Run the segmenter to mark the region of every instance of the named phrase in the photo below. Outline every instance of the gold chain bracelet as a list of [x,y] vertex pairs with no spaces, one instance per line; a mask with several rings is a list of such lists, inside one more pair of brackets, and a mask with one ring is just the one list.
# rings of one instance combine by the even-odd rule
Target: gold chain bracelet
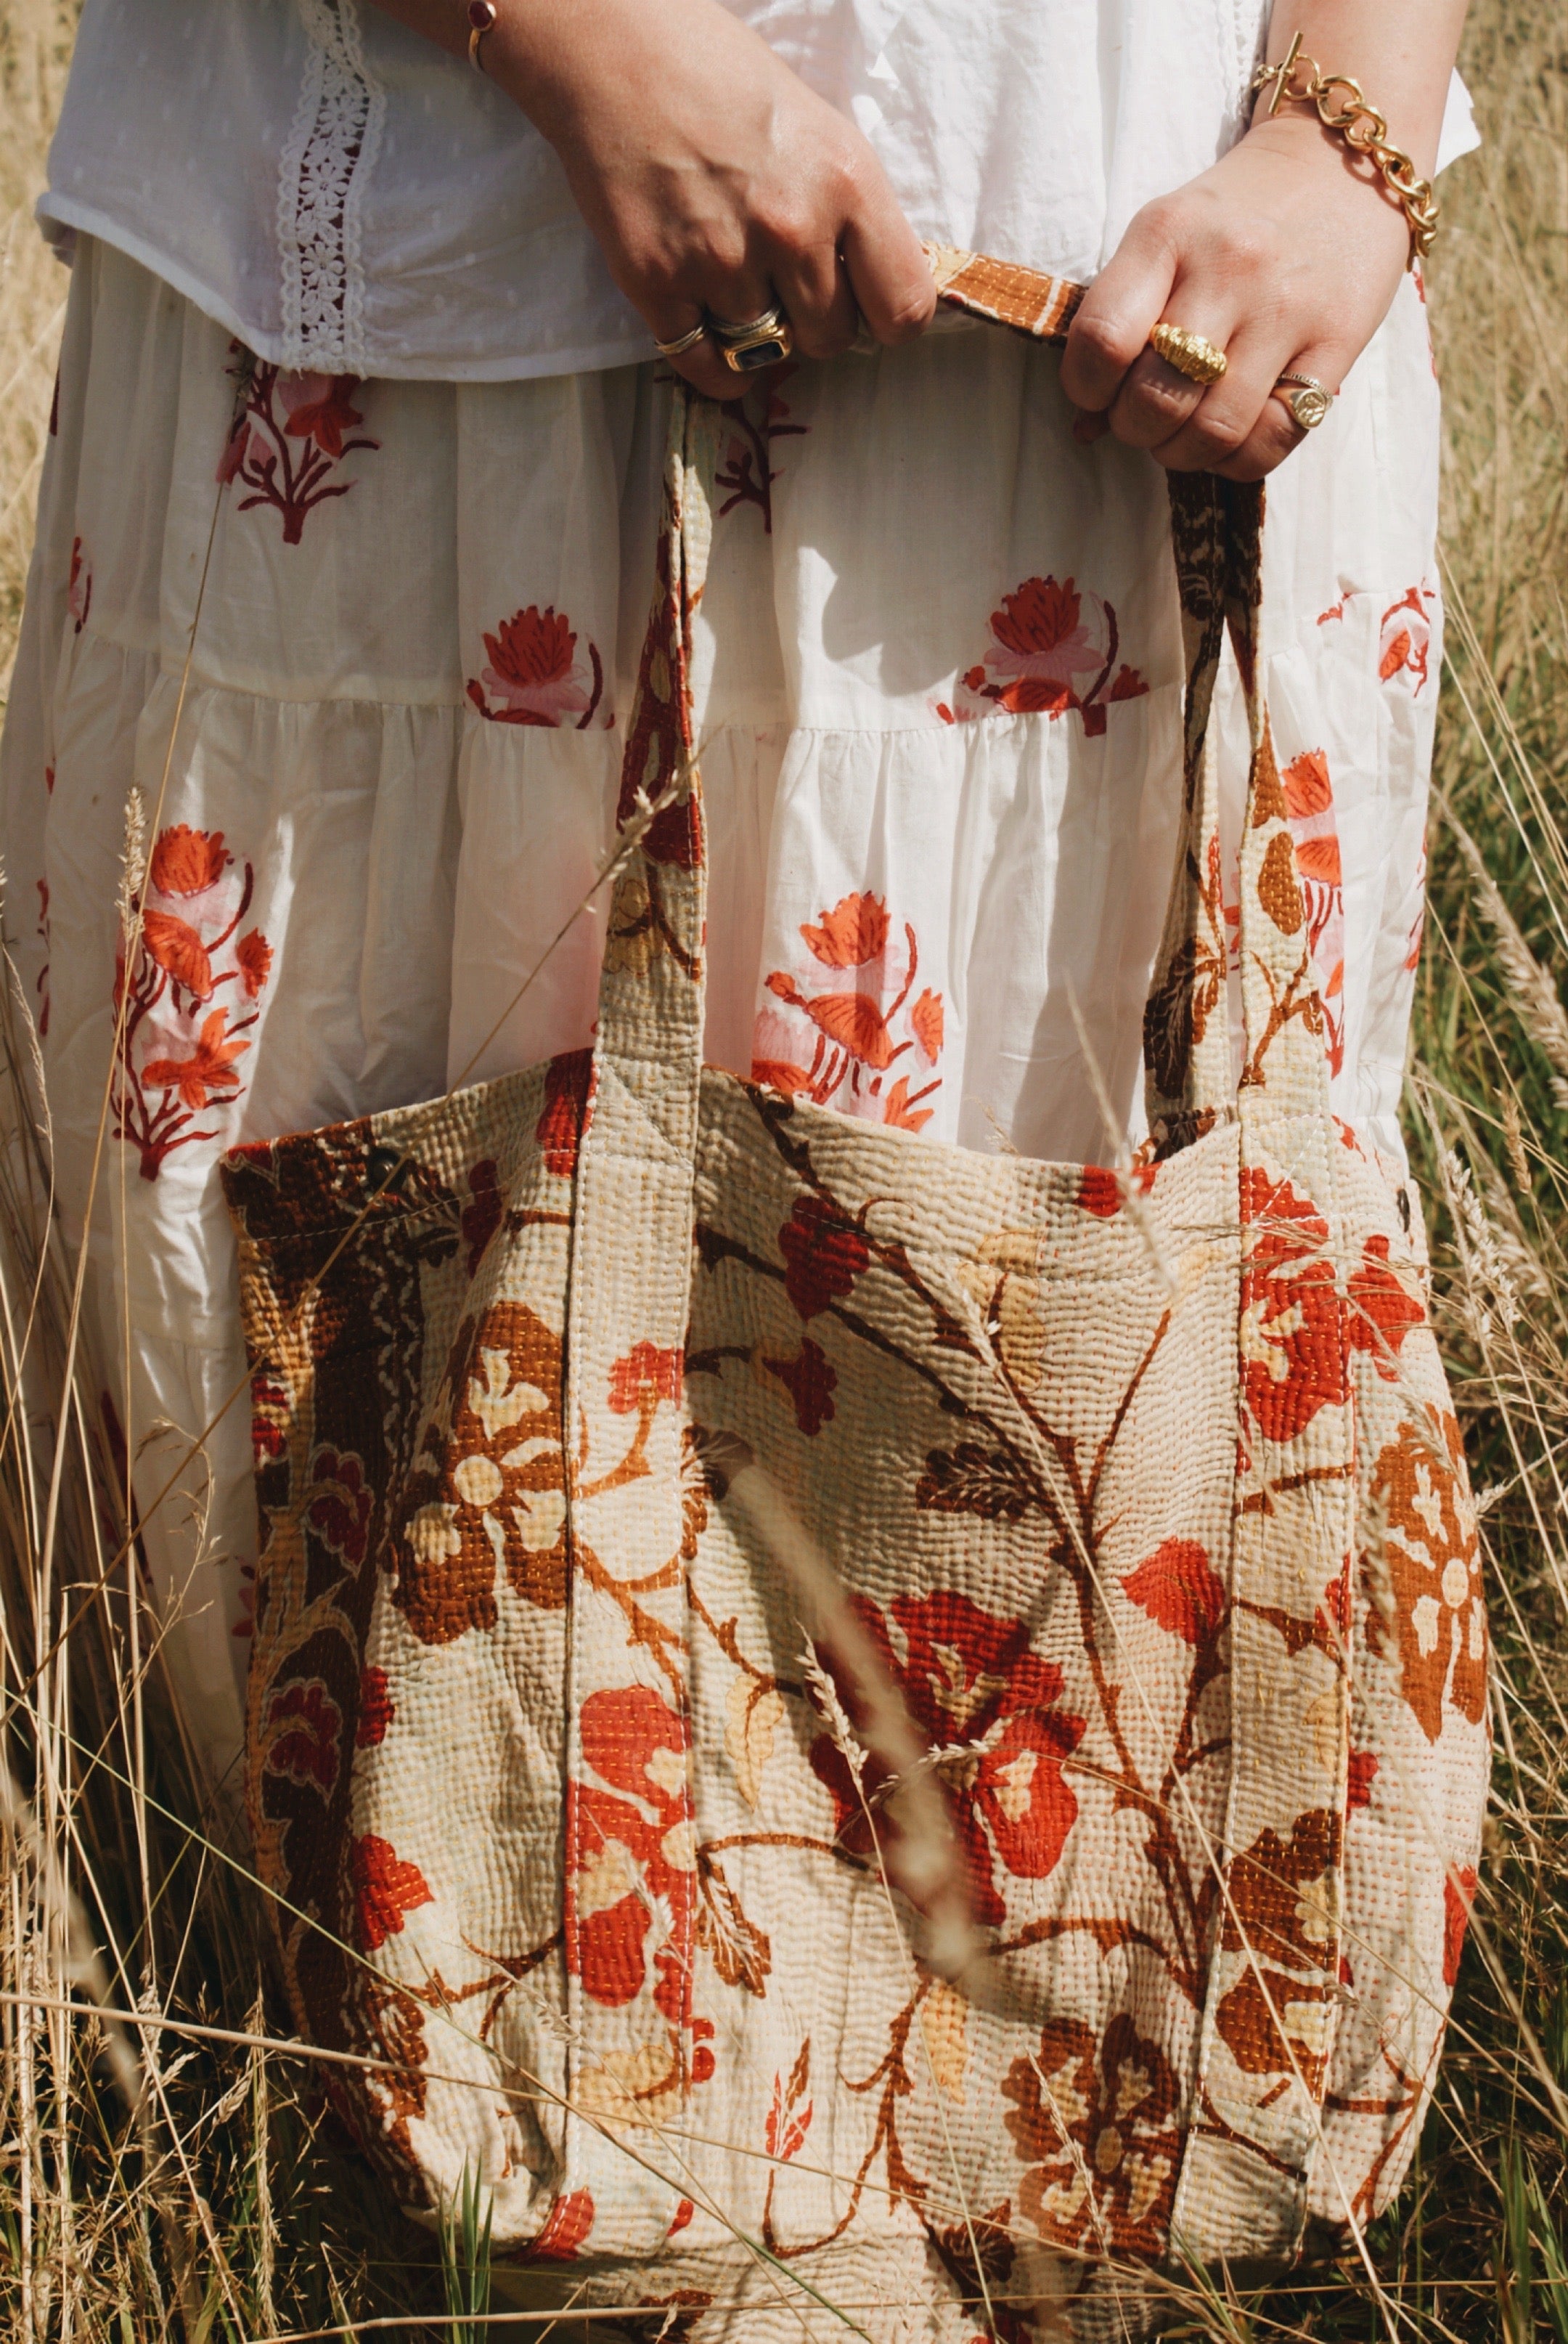
[[1412,159],[1389,141],[1386,117],[1367,100],[1358,81],[1342,74],[1324,74],[1314,58],[1301,56],[1302,34],[1298,30],[1282,63],[1259,68],[1251,86],[1254,94],[1272,85],[1267,113],[1272,117],[1286,101],[1314,104],[1323,126],[1342,137],[1352,151],[1372,160],[1406,215],[1411,238],[1411,263],[1428,255],[1436,237],[1440,207],[1430,180],[1418,177]]

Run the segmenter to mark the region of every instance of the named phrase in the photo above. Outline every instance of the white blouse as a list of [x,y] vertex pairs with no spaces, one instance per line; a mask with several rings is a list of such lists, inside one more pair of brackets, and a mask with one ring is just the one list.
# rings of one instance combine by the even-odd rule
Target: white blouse
[[[648,330],[612,283],[548,145],[502,93],[361,0],[86,0],[40,217],[51,236],[90,231],[145,263],[266,359],[291,369],[385,377],[496,380],[604,368],[651,356]],[[1269,0],[725,0],[820,95],[858,122],[877,150],[915,228],[930,241],[985,250],[1080,278],[1095,273],[1141,203],[1203,169],[1237,135]],[[1445,160],[1475,141],[1462,91],[1450,107]]]

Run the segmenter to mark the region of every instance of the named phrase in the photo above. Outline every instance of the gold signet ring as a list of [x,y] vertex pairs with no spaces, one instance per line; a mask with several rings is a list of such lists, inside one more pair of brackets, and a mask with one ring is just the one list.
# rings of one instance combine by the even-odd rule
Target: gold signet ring
[[1204,338],[1166,321],[1155,326],[1149,338],[1150,346],[1171,366],[1192,381],[1207,386],[1220,379],[1227,370],[1227,356]]
[[1282,399],[1302,429],[1309,431],[1318,427],[1327,416],[1333,396],[1321,381],[1306,374],[1288,372],[1277,379],[1272,393]]

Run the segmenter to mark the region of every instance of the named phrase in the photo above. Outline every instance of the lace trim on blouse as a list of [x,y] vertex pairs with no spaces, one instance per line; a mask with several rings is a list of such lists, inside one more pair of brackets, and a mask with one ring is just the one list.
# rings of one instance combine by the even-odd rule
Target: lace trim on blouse
[[364,275],[360,249],[360,213],[385,116],[387,95],[366,66],[357,0],[297,0],[309,49],[299,101],[282,161],[278,205],[284,363],[288,369],[333,374],[367,372]]

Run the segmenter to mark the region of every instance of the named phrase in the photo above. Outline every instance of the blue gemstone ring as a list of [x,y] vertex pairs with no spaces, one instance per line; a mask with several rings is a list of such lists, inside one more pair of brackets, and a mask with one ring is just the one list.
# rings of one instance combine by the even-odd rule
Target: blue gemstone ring
[[780,307],[774,304],[751,321],[742,324],[708,315],[708,331],[719,347],[727,365],[734,371],[744,374],[774,365],[789,358],[794,347],[789,321]]

